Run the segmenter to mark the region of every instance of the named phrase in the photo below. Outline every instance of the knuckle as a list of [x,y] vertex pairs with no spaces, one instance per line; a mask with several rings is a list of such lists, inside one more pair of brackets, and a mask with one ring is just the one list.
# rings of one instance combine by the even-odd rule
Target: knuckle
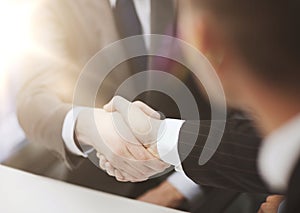
[[114,97],[113,98],[112,100],[114,104],[114,102],[119,102],[123,100],[124,98],[118,95]]
[[141,101],[134,101],[133,104],[136,105],[143,105],[145,104]]
[[123,156],[124,154],[124,148],[121,146],[117,146],[116,148],[115,146],[114,153],[113,152],[112,157],[113,159],[117,159],[118,156]]

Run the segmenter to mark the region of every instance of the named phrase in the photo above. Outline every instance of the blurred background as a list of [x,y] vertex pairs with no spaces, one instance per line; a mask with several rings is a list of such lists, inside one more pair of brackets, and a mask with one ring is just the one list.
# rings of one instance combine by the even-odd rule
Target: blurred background
[[0,104],[0,163],[12,167],[34,173],[58,179],[64,179],[67,170],[63,163],[58,160],[53,154],[38,145],[29,143],[26,139],[23,131],[19,125],[16,113],[16,99],[17,93],[21,88],[21,83],[20,79],[22,68],[18,62],[23,53],[29,49],[34,48],[34,41],[30,39],[29,24],[31,17],[35,7],[43,2],[42,0],[0,0]]
[[[42,0],[0,0],[0,104],[0,163],[16,168],[43,175],[59,179],[64,179],[66,173],[66,169],[62,162],[58,162],[57,158],[43,148],[33,144],[29,144],[26,139],[24,133],[18,123],[16,112],[16,95],[21,86],[20,76],[22,69],[18,62],[23,53],[27,50],[34,47],[33,43],[30,38],[29,25],[32,12],[37,5],[43,2]],[[43,157],[47,152],[47,158]]]
[[26,48],[30,48],[30,41],[28,29],[28,24],[31,12],[35,1],[31,0],[1,0],[0,3],[0,104],[0,161],[1,163],[22,147],[26,143],[24,134],[18,124],[15,109],[15,100],[16,94],[20,86],[19,75],[20,77],[20,67],[15,63]]

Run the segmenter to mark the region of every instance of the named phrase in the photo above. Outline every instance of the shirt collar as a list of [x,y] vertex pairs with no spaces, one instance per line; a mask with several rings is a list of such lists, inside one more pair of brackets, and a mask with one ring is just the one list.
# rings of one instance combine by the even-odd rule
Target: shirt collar
[[297,163],[300,155],[300,114],[292,119],[277,130],[272,133],[265,139],[259,154],[259,168],[262,175],[264,179],[269,185],[271,189],[283,192],[287,189],[288,183],[293,170]]

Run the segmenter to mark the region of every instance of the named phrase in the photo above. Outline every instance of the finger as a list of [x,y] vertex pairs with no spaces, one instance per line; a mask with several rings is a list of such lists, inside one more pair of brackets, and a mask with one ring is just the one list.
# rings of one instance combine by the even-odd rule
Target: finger
[[260,208],[257,213],[264,213],[262,209]]
[[103,167],[103,162],[99,161],[99,165],[100,169],[102,169],[105,173],[106,171],[106,169],[104,165]]
[[154,156],[142,145],[141,145],[139,141],[136,142],[140,144],[136,144],[133,142],[128,143],[130,142],[125,143],[126,148],[128,152],[130,152],[133,157],[137,160],[142,161],[146,161],[154,158]]
[[[129,147],[136,147],[136,150],[132,149],[129,149],[126,147],[130,153],[134,156],[138,156],[138,158],[134,159],[130,159],[123,156],[119,156],[119,160],[117,162],[111,161],[112,165],[119,170],[127,171],[127,173],[129,173],[136,178],[140,178],[141,176],[145,176],[145,174],[150,174],[146,176],[148,177],[159,173],[167,169],[170,165],[164,162],[159,159],[153,157],[151,153],[150,153],[145,149],[141,146],[132,145]],[[107,161],[105,157],[100,155],[101,163]],[[144,160],[140,160],[144,158],[146,159]],[[122,164],[119,163],[122,162]],[[145,155],[144,157],[142,156]]]
[[136,183],[143,182],[149,179],[147,178],[143,178],[145,179],[138,179],[132,180],[129,182]]
[[126,172],[121,169],[119,170],[115,169],[115,175],[117,176],[115,176],[118,181],[125,182],[137,182],[141,180],[139,179],[137,179],[137,178],[130,175]]
[[111,176],[115,177],[118,181],[123,182],[127,182],[134,179],[134,178],[128,175],[127,176],[131,178],[128,180],[125,179],[124,176],[121,171],[120,171],[116,169],[108,162],[106,162],[105,165],[106,172]]
[[271,195],[267,197],[266,201],[269,202],[282,202],[280,201],[284,200],[284,196],[280,195]]
[[260,208],[257,213],[265,213],[265,205],[266,203],[265,202],[261,204]]
[[146,166],[156,172],[156,174],[164,171],[168,168],[170,167],[170,165],[164,162],[159,159],[151,159],[153,160],[148,160],[144,161],[144,166]]
[[119,111],[121,113],[126,114],[128,110],[131,103],[131,102],[120,96],[114,96],[111,101],[105,105],[104,104],[103,109],[109,112]]
[[[126,133],[124,130],[128,127],[134,135],[139,141],[138,145],[139,144],[143,144],[143,146],[151,144],[156,142],[157,136],[157,132],[161,125],[161,121],[150,117],[146,114],[153,114],[155,111],[143,103],[141,102],[136,102],[136,104],[132,104],[127,100],[119,96],[116,96],[104,107],[113,110],[115,110],[119,113],[113,113],[114,121],[119,121],[115,123],[119,132]],[[130,149],[132,148],[134,153],[136,153],[136,147],[129,147]],[[140,106],[148,113],[146,113],[138,107]],[[161,117],[158,113],[155,117]],[[128,136],[128,131],[127,134],[121,134]],[[130,137],[125,137],[128,138]]]
[[[144,161],[136,162],[136,165],[135,163],[131,163],[130,165],[140,172],[143,175],[136,178],[141,179],[147,178],[145,179],[147,179],[152,176],[161,173],[167,169],[170,165],[166,164],[167,163],[160,162],[157,158],[156,163],[152,162],[151,163],[149,167],[148,161]],[[155,164],[155,166],[152,165]]]
[[[114,174],[117,180],[123,182],[127,182],[136,179],[135,177],[129,175],[125,172],[114,168],[106,159],[104,156],[98,153],[97,156],[99,159],[99,166],[100,166],[102,170],[106,171],[107,173],[109,172],[109,175],[112,176],[114,176],[111,174]],[[108,171],[107,170],[107,164],[111,169]],[[114,169],[113,173],[111,170]],[[108,165],[109,164],[111,165]]]
[[276,195],[271,195],[266,198],[266,202],[272,202],[276,197]]
[[[130,179],[138,179],[136,180],[144,179],[149,177],[148,174],[150,174],[145,172],[147,171],[145,167],[142,163],[137,163],[137,161],[133,160],[128,160],[128,159],[124,161],[120,163],[120,162],[111,162],[111,165],[120,171],[125,172],[131,176],[132,178]],[[151,175],[153,173],[152,171]],[[114,164],[116,163],[116,165]]]
[[115,171],[114,171],[116,179],[121,182],[127,182],[119,170],[115,169]]
[[97,154],[97,156],[99,159],[99,165],[102,170],[106,171],[105,164],[107,161],[105,157],[103,155]]
[[124,111],[129,109],[130,105],[132,104],[136,106],[142,110],[145,114],[155,119],[161,119],[161,114],[150,107],[146,104],[140,101],[136,101],[132,103],[124,98],[120,96],[115,96],[108,104],[104,105],[103,109],[109,112],[119,111],[120,112],[124,112]]
[[140,175],[138,176],[134,176],[139,179],[143,179],[143,177],[147,177],[147,178],[157,173],[157,170],[155,170],[149,167],[145,164],[143,163],[147,161],[140,161],[136,162],[129,162],[130,166],[133,168],[137,171],[138,171]]
[[124,181],[129,182],[134,182],[132,181],[136,180],[136,178],[123,171],[119,171],[121,175],[122,175],[124,179],[123,182],[126,182]]
[[274,209],[274,207],[268,203],[263,203],[260,208],[261,208],[262,212],[265,213],[272,213]]
[[105,169],[105,163],[107,162],[106,158],[102,155],[98,155],[100,156],[97,155],[98,159],[99,159],[99,165],[100,167]]
[[155,119],[161,119],[161,114],[150,107],[144,103],[140,101],[137,101],[133,102],[133,105],[135,105],[141,109],[145,114]]
[[115,168],[108,162],[106,162],[105,165],[106,172],[111,176],[115,176],[115,172],[114,174]]
[[113,97],[108,103],[103,106],[103,109],[108,112],[112,112],[116,111],[116,110],[113,105],[113,101],[115,97]]
[[[99,164],[100,168],[106,171],[111,175],[114,172],[106,170],[108,169],[106,165],[108,163],[114,168],[118,170],[124,170],[136,179],[144,179],[156,173],[152,168],[148,167],[144,160],[136,160],[132,158],[131,159],[123,156],[117,156],[116,155],[114,159],[106,159],[103,155],[98,153],[97,156],[99,159]],[[143,148],[145,147],[140,146],[146,153],[147,151]]]
[[124,98],[120,96],[115,96],[108,104],[103,107],[106,110],[114,111],[118,111],[121,115],[125,122],[130,128],[132,131],[138,134],[144,134],[150,131],[151,131],[151,124],[149,120],[149,116],[142,111],[139,107],[133,104]]
[[152,159],[153,157],[151,153],[147,150],[146,149],[138,139],[136,135],[134,135],[130,127],[126,123],[122,117],[123,116],[119,113],[113,113],[113,118],[115,130],[118,134],[123,139],[124,143],[124,148],[128,151],[122,150],[126,153],[130,153],[130,157],[128,158],[133,157],[138,160],[143,160]]

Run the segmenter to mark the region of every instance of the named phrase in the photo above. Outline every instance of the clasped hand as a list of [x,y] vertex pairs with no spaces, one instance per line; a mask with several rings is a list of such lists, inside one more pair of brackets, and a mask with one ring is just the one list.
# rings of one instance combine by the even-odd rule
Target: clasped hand
[[102,109],[87,109],[80,112],[77,121],[75,131],[76,139],[81,143],[93,146],[96,150],[100,168],[104,170],[111,176],[113,176],[119,181],[128,182],[138,182],[143,181],[156,174],[163,172],[169,165],[160,160],[157,148],[157,144],[158,134],[165,123],[160,118],[160,114],[155,111],[142,102],[134,102],[132,103],[121,97],[116,96]]

